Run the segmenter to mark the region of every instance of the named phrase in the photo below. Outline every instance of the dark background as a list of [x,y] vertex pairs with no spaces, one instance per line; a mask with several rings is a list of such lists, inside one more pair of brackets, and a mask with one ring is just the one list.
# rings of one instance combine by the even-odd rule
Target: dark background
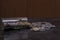
[[35,17],[42,18],[42,17],[49,18],[55,18],[60,17],[60,0],[0,0],[0,17],[25,17],[25,16],[30,17],[37,18]]

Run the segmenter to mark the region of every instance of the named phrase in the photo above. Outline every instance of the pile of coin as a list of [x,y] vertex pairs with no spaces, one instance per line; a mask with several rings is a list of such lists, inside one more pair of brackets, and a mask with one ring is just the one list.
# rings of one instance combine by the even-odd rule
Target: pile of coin
[[33,28],[30,29],[36,31],[40,30],[38,31],[43,31],[50,30],[51,27],[55,27],[57,26],[50,24],[52,23],[46,22],[34,22],[29,26]]

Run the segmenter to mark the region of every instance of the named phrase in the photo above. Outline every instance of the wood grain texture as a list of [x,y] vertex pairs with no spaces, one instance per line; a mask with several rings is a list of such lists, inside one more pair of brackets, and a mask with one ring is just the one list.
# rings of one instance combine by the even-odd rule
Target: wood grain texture
[[1,13],[2,7],[2,0],[0,0],[0,19],[2,17]]
[[56,18],[60,17],[60,0],[0,0],[0,6],[1,4],[0,9],[0,17],[23,17],[28,16],[26,17],[38,18],[36,17],[41,18]]
[[28,17],[40,17],[38,18],[43,17],[49,17],[47,18],[52,17],[56,17],[55,13],[56,15],[56,11],[55,0],[36,0],[38,1],[34,0],[29,0],[28,3],[29,3],[28,6]]
[[60,18],[60,0],[56,0],[56,16]]
[[2,17],[18,17],[25,16],[25,9],[26,11],[25,4],[25,0],[2,0]]

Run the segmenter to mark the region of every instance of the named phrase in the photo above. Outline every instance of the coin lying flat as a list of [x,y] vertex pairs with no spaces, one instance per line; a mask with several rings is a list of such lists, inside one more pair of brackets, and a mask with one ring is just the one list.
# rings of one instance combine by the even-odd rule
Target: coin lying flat
[[57,26],[50,24],[52,23],[46,22],[35,22],[31,24],[32,30],[37,31],[39,30],[40,31],[50,30],[51,27],[55,27]]

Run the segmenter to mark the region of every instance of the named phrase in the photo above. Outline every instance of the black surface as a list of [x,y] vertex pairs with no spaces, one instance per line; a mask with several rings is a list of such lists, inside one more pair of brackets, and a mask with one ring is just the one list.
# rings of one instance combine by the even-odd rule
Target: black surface
[[51,20],[50,18],[48,21],[57,26],[56,27],[56,28],[50,31],[44,32],[38,32],[40,31],[36,32],[26,29],[22,30],[13,30],[5,32],[4,39],[5,40],[60,40],[60,21],[56,19]]
[[5,32],[4,38],[5,36],[4,40],[60,40],[60,28],[58,27],[53,30],[45,32],[38,32],[40,31],[36,32],[29,30],[24,30],[26,29],[22,30],[12,30]]
[[3,40],[3,36],[4,37],[3,35],[4,31],[3,33],[4,28],[1,17],[0,20],[0,40]]

